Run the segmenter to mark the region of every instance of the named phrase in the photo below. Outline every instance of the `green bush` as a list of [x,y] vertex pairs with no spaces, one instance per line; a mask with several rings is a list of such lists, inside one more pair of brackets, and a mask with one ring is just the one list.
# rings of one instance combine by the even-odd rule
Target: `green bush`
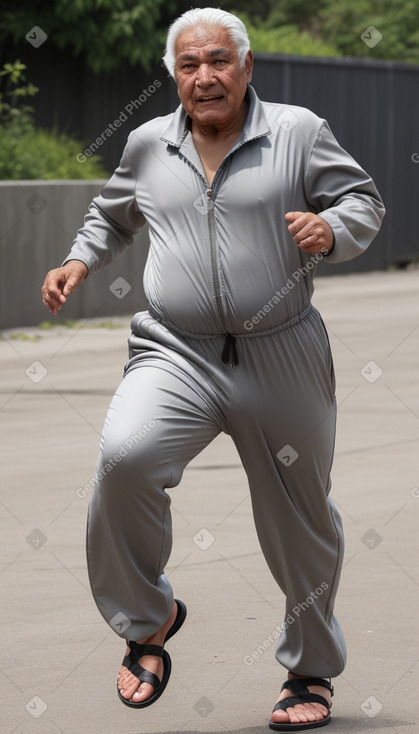
[[84,145],[76,139],[56,130],[49,131],[36,127],[33,120],[33,109],[23,103],[24,98],[34,96],[39,90],[32,84],[25,84],[24,72],[27,67],[18,60],[12,63],[6,63],[0,73],[0,180],[67,179],[80,179],[107,178],[108,174],[100,158],[87,158],[83,156],[84,162],[80,163],[77,157],[82,153]]
[[295,24],[281,24],[271,27],[269,21],[264,22],[260,19],[251,20],[245,13],[238,11],[234,14],[241,18],[247,28],[251,47],[254,52],[260,52],[310,56],[336,56],[340,53],[334,44],[315,37],[307,30],[300,30]]
[[83,164],[77,160],[77,155],[83,152],[84,144],[55,130],[49,131],[35,127],[30,120],[22,121],[21,119],[12,121],[2,127],[0,138],[0,179],[28,180],[37,179],[79,179],[108,178],[109,175],[99,158],[87,158]]

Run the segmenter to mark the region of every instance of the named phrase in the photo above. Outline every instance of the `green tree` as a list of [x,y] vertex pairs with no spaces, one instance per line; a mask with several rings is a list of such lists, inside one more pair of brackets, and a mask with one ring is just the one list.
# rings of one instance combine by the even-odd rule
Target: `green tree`
[[[353,0],[344,3],[333,0],[280,0],[265,0],[257,4],[247,0],[239,3],[235,0],[221,0],[221,7],[244,16],[254,50],[307,55],[318,55],[357,56],[384,59],[419,64],[419,2],[415,0],[373,0]],[[377,30],[363,35],[371,26]]]
[[[324,37],[334,41],[342,55],[355,56],[363,56],[419,64],[419,3],[415,0],[404,0],[403,4],[396,0],[356,0],[345,7],[339,4],[331,3],[320,12]],[[370,46],[360,37],[371,26],[377,30],[376,38],[369,39],[373,42],[382,37],[374,46]],[[364,40],[369,41],[368,33]]]
[[[241,15],[245,19],[254,50],[305,55],[362,56],[419,64],[419,0],[349,0],[280,0],[218,0],[214,5]],[[73,56],[77,54],[83,55],[89,67],[96,71],[113,69],[128,63],[140,65],[147,69],[162,56],[166,31],[171,21],[190,7],[205,7],[210,1],[176,0],[16,0],[0,12],[0,42],[3,62],[11,61],[12,45],[23,40],[32,26],[40,26],[48,36],[48,42]],[[363,41],[361,36],[371,25],[378,30],[374,36]]]
[[23,40],[30,29],[38,25],[47,35],[50,42],[60,49],[66,49],[73,55],[83,54],[90,68],[96,71],[113,69],[124,63],[138,63],[146,68],[161,55],[163,40],[161,21],[164,15],[165,20],[175,14],[179,3],[174,0],[17,0],[1,11],[0,20],[0,44],[6,44],[10,39],[15,43]]
[[339,56],[339,50],[333,43],[325,41],[320,37],[314,34],[307,29],[300,29],[297,25],[290,23],[284,23],[272,25],[266,21],[256,18],[252,21],[246,14],[236,11],[237,15],[243,20],[248,32],[251,48],[256,52],[276,53],[315,56]]

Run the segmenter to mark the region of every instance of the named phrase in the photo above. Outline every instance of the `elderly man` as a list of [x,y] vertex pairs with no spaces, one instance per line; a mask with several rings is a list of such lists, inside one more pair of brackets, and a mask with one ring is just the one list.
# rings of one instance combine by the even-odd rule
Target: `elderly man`
[[250,85],[253,62],[245,27],[235,16],[215,8],[188,11],[175,22],[168,33],[165,63],[176,81],[181,104],[173,114],[152,120],[131,133],[119,167],[94,202],[63,266],[48,273],[43,288],[44,303],[54,315],[86,277],[114,260],[147,221],[150,233],[150,249],[143,282],[150,308],[133,316],[129,358],[123,380],[112,401],[103,432],[96,485],[89,508],[87,551],[89,574],[94,598],[104,618],[129,641],[117,681],[121,701],[138,709],[157,701],[169,680],[171,660],[163,645],[181,627],[187,613],[183,602],[176,600],[164,571],[171,549],[170,499],[165,490],[178,484],[187,463],[222,431],[232,436],[248,476],[257,533],[269,568],[286,597],[286,614],[276,653],[277,660],[289,671],[268,725],[275,730],[312,728],[329,724],[332,687],[329,679],[342,673],[346,655],[343,635],[333,612],[343,553],[343,536],[339,514],[329,495],[335,432],[334,373],[327,335],[318,311],[311,304],[315,264],[324,256],[330,263],[346,261],[364,251],[379,229],[384,209],[372,180],[337,143],[325,122],[306,109],[261,102]]

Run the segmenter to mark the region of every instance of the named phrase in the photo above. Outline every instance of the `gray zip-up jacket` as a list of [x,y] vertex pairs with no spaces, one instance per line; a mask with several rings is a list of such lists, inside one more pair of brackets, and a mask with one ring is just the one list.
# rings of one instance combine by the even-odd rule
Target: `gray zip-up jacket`
[[149,226],[150,249],[144,275],[144,286],[151,312],[170,328],[192,335],[255,334],[272,330],[286,324],[307,308],[312,296],[314,270],[320,255],[311,256],[295,246],[283,215],[290,211],[311,211],[321,215],[331,225],[335,238],[334,250],[326,259],[331,263],[346,261],[363,252],[379,230],[384,211],[383,203],[371,179],[335,139],[326,122],[305,108],[260,101],[250,84],[247,93],[249,110],[241,135],[220,165],[210,188],[193,142],[186,113],[182,105],[173,113],[150,121],[131,132],[119,166],[98,197],[94,199],[67,259],[78,259],[84,262],[92,273],[112,262],[133,240],[133,235],[147,222]]

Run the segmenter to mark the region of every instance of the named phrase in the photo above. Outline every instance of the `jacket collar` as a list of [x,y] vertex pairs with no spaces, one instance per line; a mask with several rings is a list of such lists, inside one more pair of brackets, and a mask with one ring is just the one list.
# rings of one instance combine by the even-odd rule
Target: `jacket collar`
[[[246,97],[249,104],[248,113],[242,131],[234,147],[241,145],[256,138],[268,135],[271,131],[263,109],[262,104],[252,86],[248,84],[247,88]],[[180,149],[189,131],[190,119],[181,103],[174,113],[170,122],[164,133],[160,138],[162,141]]]

